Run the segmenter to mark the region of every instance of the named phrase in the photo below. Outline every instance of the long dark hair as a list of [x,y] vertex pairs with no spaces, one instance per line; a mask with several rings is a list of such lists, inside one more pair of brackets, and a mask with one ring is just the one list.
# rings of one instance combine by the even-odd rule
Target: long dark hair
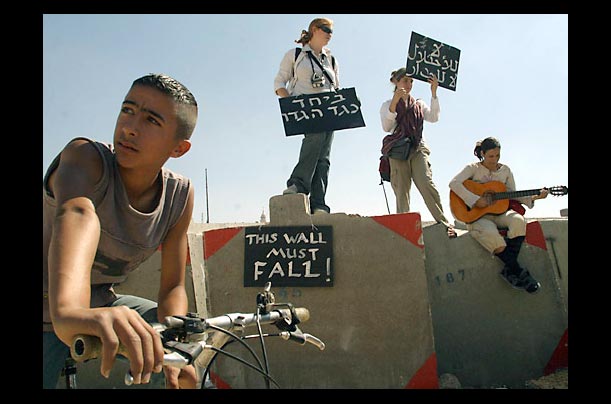
[[477,142],[474,150],[474,154],[481,162],[483,159],[483,154],[487,151],[492,149],[501,147],[500,143],[495,137],[489,137]]

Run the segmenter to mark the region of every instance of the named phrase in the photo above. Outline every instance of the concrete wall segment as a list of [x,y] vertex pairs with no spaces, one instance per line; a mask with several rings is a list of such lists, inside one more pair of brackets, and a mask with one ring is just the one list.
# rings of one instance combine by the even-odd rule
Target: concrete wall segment
[[447,239],[443,226],[437,225],[424,227],[424,235],[426,259],[425,263],[431,300],[432,315],[439,374],[450,373],[456,375],[463,386],[478,387],[508,386],[518,387],[526,380],[542,376],[563,335],[568,328],[568,319],[564,314],[562,297],[545,243],[541,244],[541,227],[538,222],[527,225],[527,241],[522,247],[519,260],[542,284],[542,289],[535,295],[511,288],[499,275],[503,264],[480,246],[467,232],[454,239]]
[[[411,241],[372,218],[339,213],[333,214],[310,215],[305,212],[282,216],[286,212],[307,209],[303,194],[273,197],[270,202],[270,224],[297,226],[332,225],[333,229],[335,281],[333,287],[289,287],[276,289],[272,286],[277,301],[307,307],[311,314],[311,319],[300,328],[322,339],[328,346],[321,353],[311,346],[294,346],[282,341],[269,340],[267,351],[274,374],[284,388],[399,388],[436,387],[436,363],[423,251]],[[206,266],[210,297],[210,308],[213,314],[235,311],[240,307],[244,311],[253,311],[255,307],[255,296],[261,290],[243,287],[244,230],[243,229],[207,259]],[[225,383],[235,388],[259,386],[262,382],[260,376],[233,363],[219,364],[218,373]],[[397,215],[397,220],[411,225],[410,235],[416,234],[418,239],[421,233],[419,213]],[[204,238],[214,238],[217,232],[204,232]],[[287,224],[282,221],[282,217],[287,217]]]
[[[272,372],[286,388],[438,388],[432,374],[450,373],[457,376],[464,387],[521,386],[524,381],[568,366],[568,218],[530,220],[526,239],[519,260],[544,286],[536,296],[512,289],[498,274],[502,266],[499,260],[489,254],[459,227],[459,238],[447,239],[443,225],[433,224],[422,227],[418,213],[369,217],[339,213],[310,215],[307,198],[298,194],[270,198],[270,223],[192,223],[189,229],[190,260],[186,269],[189,310],[214,315],[231,312],[253,312],[258,288],[243,288],[244,228],[248,226],[333,226],[335,278],[334,287],[272,287],[278,302],[290,302],[310,309],[311,318],[299,328],[321,338],[327,345],[326,351],[319,351],[311,345],[302,346],[268,338],[267,348]],[[156,300],[162,259],[159,251],[116,288],[117,292],[135,294]],[[79,388],[125,388],[122,382],[128,364],[119,361],[108,380],[99,376],[99,360],[79,365]],[[219,361],[217,380],[225,387],[264,387],[260,376],[234,361]],[[233,343],[234,353],[245,356]]]

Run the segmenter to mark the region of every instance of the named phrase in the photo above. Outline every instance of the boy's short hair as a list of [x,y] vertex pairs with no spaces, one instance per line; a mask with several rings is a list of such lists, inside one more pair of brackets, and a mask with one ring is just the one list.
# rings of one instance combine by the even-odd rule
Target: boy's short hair
[[163,74],[151,73],[137,79],[132,83],[132,87],[137,85],[151,87],[156,89],[172,98],[179,107],[177,112],[178,124],[176,136],[182,139],[189,139],[193,133],[197,119],[198,109],[197,101],[194,96],[187,87],[172,77]]

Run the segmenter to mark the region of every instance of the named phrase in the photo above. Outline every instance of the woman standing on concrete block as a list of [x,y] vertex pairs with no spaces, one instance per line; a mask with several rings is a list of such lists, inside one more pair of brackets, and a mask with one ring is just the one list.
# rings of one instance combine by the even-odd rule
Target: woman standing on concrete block
[[[302,30],[301,37],[294,42],[301,44],[303,48],[293,48],[285,53],[274,81],[274,90],[277,95],[282,98],[290,96],[321,93],[333,91],[339,88],[338,66],[336,60],[326,46],[332,38],[333,30],[333,21],[326,18],[316,18],[310,22],[308,30]],[[287,187],[282,194],[292,194],[301,193],[309,195],[311,214],[331,212],[325,201],[330,167],[330,153],[334,135],[334,130],[315,133],[305,133],[301,147],[298,161],[287,181]]]
[[405,213],[410,211],[410,193],[412,180],[420,192],[427,207],[436,222],[446,226],[448,237],[453,238],[457,236],[453,226],[449,223],[443,211],[439,193],[432,179],[431,165],[429,159],[430,151],[423,136],[423,130],[424,120],[433,123],[438,121],[440,114],[439,101],[437,97],[438,80],[433,74],[429,80],[431,91],[431,98],[430,107],[421,99],[416,99],[410,94],[413,84],[413,78],[407,74],[406,68],[402,67],[391,73],[390,81],[395,86],[393,97],[382,104],[380,111],[383,130],[389,134],[383,138],[382,154],[389,157],[390,171],[390,180],[396,199],[396,213]]

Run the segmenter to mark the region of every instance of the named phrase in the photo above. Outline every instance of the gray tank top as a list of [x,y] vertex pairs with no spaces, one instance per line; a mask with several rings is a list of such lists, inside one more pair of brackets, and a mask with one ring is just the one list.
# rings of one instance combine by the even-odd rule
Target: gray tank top
[[[101,234],[91,273],[91,307],[100,307],[113,301],[116,297],[111,285],[123,282],[127,277],[128,273],[136,268],[159,248],[167,233],[177,222],[181,216],[186,205],[191,184],[190,180],[165,168],[161,168],[162,180],[162,191],[157,207],[148,214],[136,210],[130,204],[120,176],[111,144],[102,143],[86,138],[76,138],[88,140],[99,152],[103,161],[103,174],[94,191],[93,202],[100,220]],[[53,223],[57,206],[54,196],[48,187],[49,176],[58,166],[60,159],[59,154],[50,165],[43,179],[43,330],[52,330],[48,304],[48,252]]]

